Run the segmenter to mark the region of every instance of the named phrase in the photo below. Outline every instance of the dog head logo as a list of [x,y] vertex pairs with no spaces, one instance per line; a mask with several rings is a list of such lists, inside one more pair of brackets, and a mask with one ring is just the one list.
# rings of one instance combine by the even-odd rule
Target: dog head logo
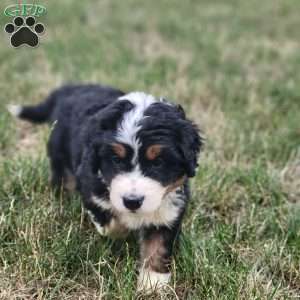
[[46,13],[46,9],[44,6],[36,4],[28,4],[18,3],[20,4],[12,5],[8,6],[4,11],[4,15],[9,17],[13,17],[12,23],[7,23],[4,28],[5,32],[10,36],[10,42],[12,47],[17,48],[23,45],[26,45],[30,47],[37,47],[39,43],[40,37],[45,31],[45,27],[43,23],[37,22],[37,18],[38,18]]

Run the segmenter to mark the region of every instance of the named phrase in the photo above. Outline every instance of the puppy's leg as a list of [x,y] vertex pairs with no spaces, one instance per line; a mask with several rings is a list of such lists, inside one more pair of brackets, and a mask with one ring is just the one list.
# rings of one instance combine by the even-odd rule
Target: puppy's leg
[[180,228],[179,224],[173,228],[163,227],[154,227],[143,229],[140,234],[140,246],[141,266],[138,281],[138,290],[142,290],[148,293],[153,291],[162,289],[169,283],[171,275],[170,271],[172,255],[174,243],[178,235]]
[[64,174],[64,170],[63,161],[56,157],[50,157],[51,173],[51,184],[53,187],[57,187],[60,188],[63,184]]
[[101,208],[96,206],[89,203],[88,205],[86,204],[85,203],[85,208],[90,218],[90,219],[95,226],[98,232],[103,236],[107,235],[106,227],[111,223],[112,218],[112,214],[108,210],[104,210]]
[[106,210],[98,206],[95,206],[90,204],[89,203],[88,208],[86,208],[88,215],[89,215],[92,222],[95,226],[100,235],[104,236],[108,236],[112,237],[117,238],[125,237],[128,233],[128,231],[118,220],[115,216],[113,216],[109,210]]
[[51,173],[51,183],[53,187],[64,188],[67,190],[72,191],[76,189],[75,177],[72,173],[70,169],[70,162],[68,158],[70,155],[65,148],[65,140],[64,135],[65,133],[63,128],[58,127],[54,126],[48,144],[48,155],[50,159]]
[[64,174],[63,185],[64,187],[67,191],[72,192],[76,190],[76,178],[74,174],[68,169],[66,169],[64,170]]

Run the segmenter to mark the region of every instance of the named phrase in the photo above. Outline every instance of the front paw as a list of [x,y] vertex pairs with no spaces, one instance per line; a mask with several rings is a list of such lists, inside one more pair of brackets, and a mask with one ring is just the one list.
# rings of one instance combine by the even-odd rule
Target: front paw
[[128,231],[125,227],[120,224],[118,220],[114,217],[112,217],[107,224],[103,225],[93,221],[94,224],[98,232],[103,236],[107,236],[111,237],[116,238],[126,237],[128,235]]
[[167,287],[170,280],[171,274],[169,273],[159,273],[147,268],[142,268],[140,271],[139,278],[138,276],[137,290],[144,293],[148,294],[154,292],[159,292],[163,291]]

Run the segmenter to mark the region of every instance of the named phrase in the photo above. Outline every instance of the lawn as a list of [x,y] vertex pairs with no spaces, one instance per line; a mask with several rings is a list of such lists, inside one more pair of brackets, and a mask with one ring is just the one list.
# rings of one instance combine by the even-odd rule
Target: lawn
[[[70,0],[43,1],[49,13],[40,19],[47,28],[39,47],[35,49],[24,47],[16,50],[10,46],[7,34],[2,30],[0,39],[0,299],[145,299],[135,293],[138,248],[132,236],[126,241],[115,241],[100,237],[84,215],[78,195],[54,194],[48,183],[49,171],[45,148],[49,130],[46,126],[33,127],[24,122],[13,120],[4,107],[8,103],[38,103],[54,88],[66,82],[100,82],[118,87],[126,91],[143,90],[158,96],[164,96],[182,105],[190,116],[201,128],[206,138],[206,146],[200,157],[200,167],[192,183],[192,200],[184,220],[182,237],[173,262],[173,276],[168,299],[300,299],[300,31],[300,0],[279,1],[271,0],[215,0],[163,0],[159,1],[121,0],[82,1]],[[2,0],[0,6],[1,11],[14,1]],[[2,15],[0,22],[1,27],[11,19]]]

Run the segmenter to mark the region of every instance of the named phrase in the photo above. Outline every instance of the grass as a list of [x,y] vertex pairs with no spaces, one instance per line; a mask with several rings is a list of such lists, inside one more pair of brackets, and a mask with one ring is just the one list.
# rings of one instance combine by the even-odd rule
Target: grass
[[[49,131],[46,127],[35,127],[13,120],[5,110],[5,103],[37,103],[51,90],[65,82],[101,82],[129,90],[143,90],[172,99],[183,105],[192,119],[200,125],[207,139],[206,146],[200,160],[200,167],[193,182],[193,198],[184,222],[181,244],[173,263],[173,279],[168,299],[296,299],[300,297],[300,115],[300,102],[299,1],[239,1],[235,0],[140,1],[136,0],[116,1],[96,1],[55,0],[47,2],[48,14],[43,18],[47,31],[38,49],[12,49],[4,32],[1,33],[0,60],[1,65],[0,86],[0,299],[132,299],[140,297],[135,294],[136,273],[138,250],[133,237],[124,242],[101,238],[83,215],[78,195],[54,195],[48,184],[49,169],[44,147]],[[1,10],[13,1],[3,0],[0,5]],[[1,17],[0,26],[8,22],[8,18]]]

